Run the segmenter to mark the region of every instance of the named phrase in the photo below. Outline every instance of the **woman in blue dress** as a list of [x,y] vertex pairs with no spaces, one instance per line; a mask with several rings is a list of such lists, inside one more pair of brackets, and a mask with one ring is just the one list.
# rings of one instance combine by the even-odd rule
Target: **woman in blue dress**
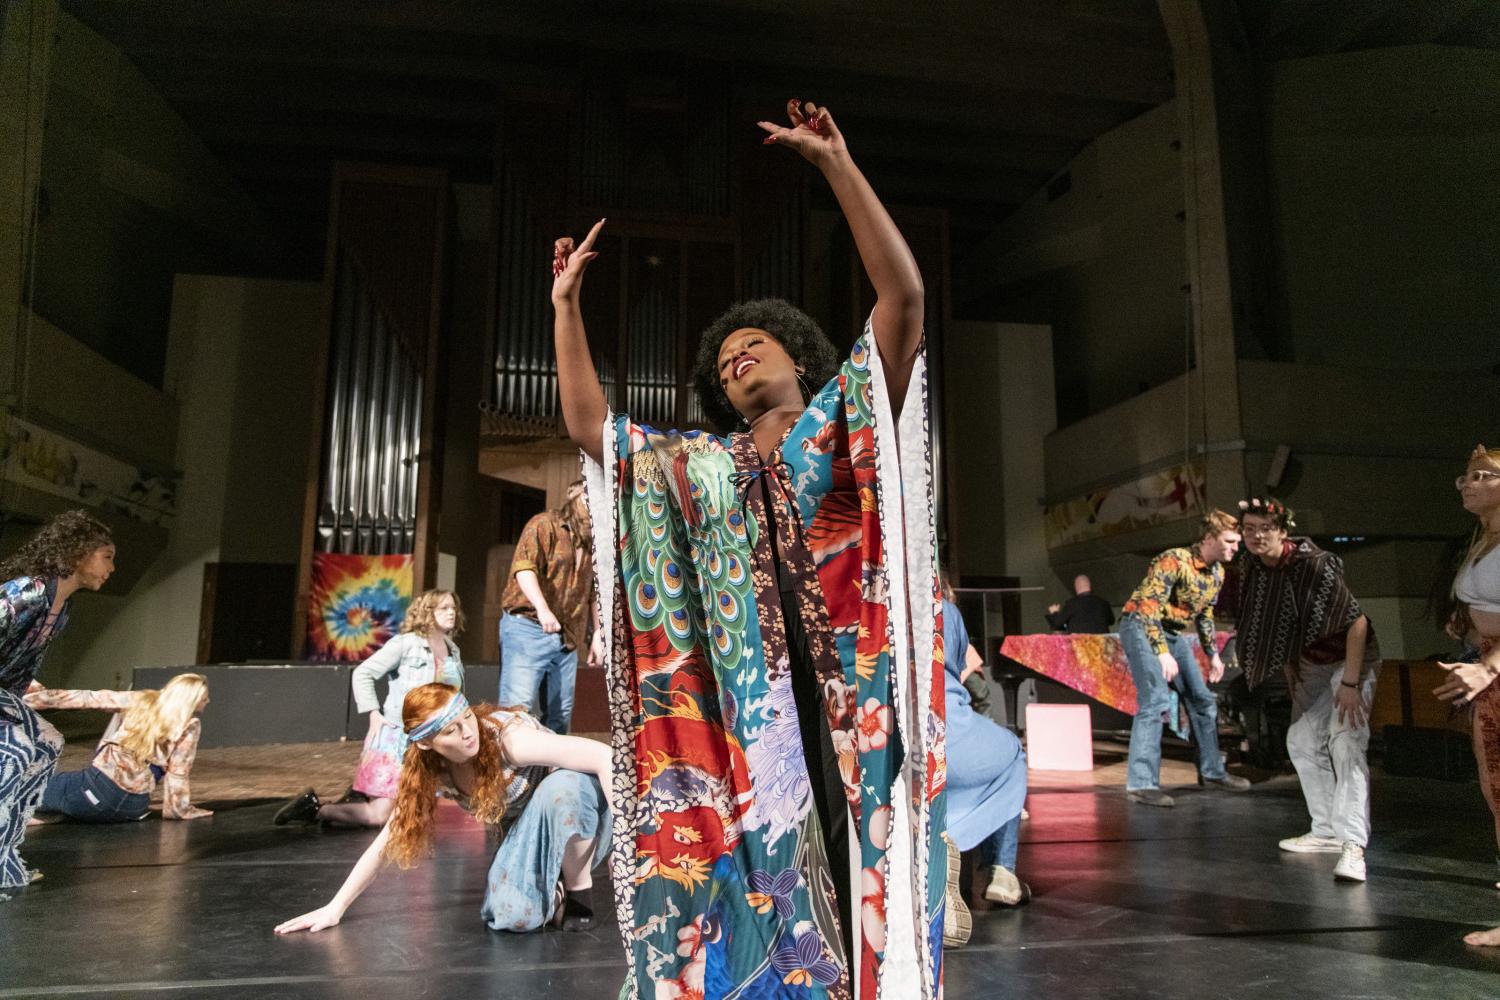
[[[1030,898],[1030,889],[1015,876],[1020,821],[1027,789],[1027,763],[1019,737],[973,709],[971,694],[964,683],[970,674],[982,669],[982,659],[971,644],[963,618],[948,596],[943,602],[945,704],[947,715],[947,835],[949,846],[948,910],[954,915],[968,912],[959,894],[958,853],[979,848],[979,865],[988,867],[990,876],[984,898],[1005,905],[1018,905]],[[959,936],[949,936],[948,944],[960,944],[968,937],[961,917],[952,921]]]

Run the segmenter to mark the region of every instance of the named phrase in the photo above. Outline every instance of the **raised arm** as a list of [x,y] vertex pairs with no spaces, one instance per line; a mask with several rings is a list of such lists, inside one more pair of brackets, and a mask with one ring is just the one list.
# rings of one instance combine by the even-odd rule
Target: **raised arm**
[[871,323],[886,375],[893,410],[899,412],[923,334],[924,288],[920,272],[906,241],[858,167],[853,162],[843,138],[827,108],[794,100],[787,102],[790,128],[763,121],[758,124],[769,133],[766,142],[790,146],[819,168],[830,185],[850,227],[857,250],[878,297]]
[[348,908],[368,887],[374,880],[382,862],[382,855],[389,838],[390,825],[389,820],[374,840],[366,849],[334,897],[324,906],[279,924],[275,929],[276,934],[286,934],[304,930],[314,932],[337,925]]
[[587,341],[580,303],[582,276],[588,264],[598,253],[592,249],[605,220],[600,219],[576,249],[572,238],[565,237],[556,241],[552,300],[555,312],[554,329],[560,400],[569,438],[594,460],[602,462],[602,426],[609,409],[595,369]]

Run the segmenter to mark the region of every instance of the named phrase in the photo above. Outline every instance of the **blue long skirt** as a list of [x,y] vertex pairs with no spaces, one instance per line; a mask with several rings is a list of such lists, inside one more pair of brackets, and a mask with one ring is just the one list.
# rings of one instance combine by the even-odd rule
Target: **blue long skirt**
[[948,835],[961,851],[969,851],[1022,812],[1027,789],[1027,764],[1020,740],[1014,733],[950,698],[947,737],[947,811]]
[[491,865],[481,915],[491,929],[525,933],[542,927],[553,915],[564,850],[573,836],[595,840],[593,866],[601,865],[608,852],[611,821],[603,792],[595,776],[567,770],[555,770],[538,784],[519,817],[508,829]]

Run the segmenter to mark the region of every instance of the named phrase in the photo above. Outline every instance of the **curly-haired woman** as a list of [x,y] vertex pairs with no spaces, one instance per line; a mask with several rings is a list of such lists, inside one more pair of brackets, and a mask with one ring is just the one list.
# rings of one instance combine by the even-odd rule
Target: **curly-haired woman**
[[[1460,610],[1449,630],[1476,641],[1481,655],[1477,663],[1439,663],[1449,674],[1447,681],[1434,692],[1440,699],[1473,706],[1473,743],[1483,794],[1495,818],[1496,845],[1500,845],[1500,682],[1500,550],[1500,453],[1480,445],[1472,453],[1464,473],[1456,481],[1463,507],[1476,518],[1474,533],[1452,589]],[[1468,934],[1464,940],[1471,945],[1500,947],[1500,927]]]
[[574,931],[592,926],[592,869],[603,860],[607,840],[609,749],[601,742],[553,733],[522,710],[480,705],[471,708],[456,687],[427,683],[406,695],[401,717],[408,742],[393,813],[329,904],[277,925],[276,932],[317,931],[338,924],[346,910],[374,880],[384,860],[408,869],[429,853],[437,797],[449,797],[478,820],[501,828],[503,838],[491,865],[481,915],[492,929],[525,932],[553,923]]
[[[406,740],[399,722],[405,695],[418,686],[434,682],[449,683],[462,690],[465,671],[454,639],[464,630],[464,616],[456,593],[434,589],[417,596],[408,607],[398,634],[353,670],[351,681],[357,711],[369,716],[369,727],[348,800],[323,804],[312,788],[288,802],[274,817],[274,824],[321,821],[346,826],[379,828],[389,819],[400,776]],[[375,683],[384,677],[389,685],[382,710]]]
[[61,735],[22,701],[26,691],[33,686],[49,644],[67,626],[71,597],[80,590],[100,590],[114,570],[115,548],[108,528],[88,513],[76,509],[57,516],[0,566],[0,636],[0,889],[26,885],[37,875],[26,868],[17,851],[55,765],[63,743]]
[[585,454],[603,625],[612,642],[607,665],[615,745],[616,847],[612,862],[620,926],[632,958],[631,989],[637,996],[782,995],[788,984],[804,984],[820,995],[933,998],[940,989],[944,887],[942,846],[944,773],[943,677],[922,340],[925,288],[904,238],[857,167],[827,108],[791,101],[788,126],[761,122],[767,142],[792,148],[820,170],[840,205],[877,299],[862,336],[842,362],[813,319],[779,299],[741,303],[712,324],[701,338],[694,379],[703,410],[731,434],[662,432],[610,414],[585,337],[579,290],[602,220],[579,246],[564,238],[555,245],[553,300],[561,402],[569,435]]

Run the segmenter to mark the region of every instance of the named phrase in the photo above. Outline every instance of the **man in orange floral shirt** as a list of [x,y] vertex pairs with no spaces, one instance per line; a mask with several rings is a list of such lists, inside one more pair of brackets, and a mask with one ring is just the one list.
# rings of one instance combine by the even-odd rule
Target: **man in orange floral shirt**
[[1159,788],[1162,724],[1171,706],[1170,692],[1174,687],[1185,703],[1199,752],[1199,771],[1206,785],[1234,791],[1248,790],[1249,781],[1226,772],[1218,747],[1215,697],[1207,687],[1185,632],[1193,626],[1211,665],[1209,680],[1217,683],[1225,669],[1216,647],[1213,608],[1223,581],[1223,564],[1233,559],[1241,541],[1237,517],[1215,509],[1202,519],[1203,533],[1196,546],[1166,550],[1154,559],[1146,576],[1124,606],[1119,633],[1137,691],[1138,708],[1132,728],[1127,775],[1127,797],[1142,804],[1161,807],[1174,806],[1174,799]]

